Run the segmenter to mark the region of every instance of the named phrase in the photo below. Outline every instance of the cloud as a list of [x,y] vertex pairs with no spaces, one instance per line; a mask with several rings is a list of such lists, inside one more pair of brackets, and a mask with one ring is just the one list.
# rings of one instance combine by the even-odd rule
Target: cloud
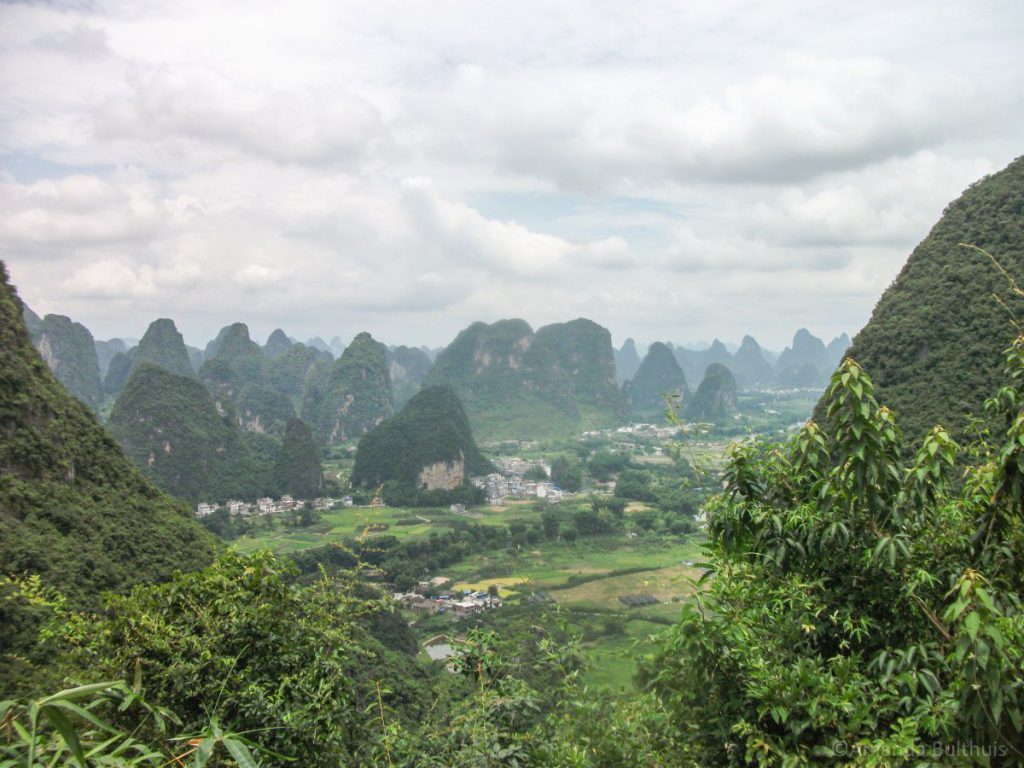
[[279,162],[310,164],[354,164],[370,156],[377,143],[388,139],[377,109],[369,101],[337,87],[286,89],[253,89],[246,83],[237,82],[209,68],[190,66],[173,69],[131,69],[128,75],[129,93],[104,101],[94,115],[94,132],[98,141],[209,143],[231,153],[246,152]]
[[284,267],[269,266],[260,264],[248,264],[235,272],[234,282],[244,290],[249,291],[266,291],[279,285],[291,276],[291,270]]
[[109,56],[112,52],[108,44],[106,34],[104,30],[79,22],[70,28],[45,34],[35,39],[33,43],[36,47],[46,50],[52,50],[76,60],[81,61]]
[[139,334],[155,315],[170,315],[199,342],[230,321],[246,319],[260,334],[279,324],[298,337],[348,335],[367,328],[399,343],[443,343],[472,320],[524,315],[534,326],[583,314],[606,324],[618,338],[709,338],[753,331],[765,343],[787,342],[793,329],[823,316],[838,329],[854,330],[947,203],[980,174],[1000,168],[1021,151],[1014,127],[1024,118],[1024,72],[1018,64],[1024,17],[1013,4],[986,2],[935,11],[928,3],[677,3],[643,0],[624,6],[572,0],[554,7],[534,0],[412,6],[388,0],[368,5],[306,1],[293,8],[263,0],[228,6],[189,1],[132,5],[102,3],[5,5],[0,42],[0,244],[24,295],[39,309],[74,315],[102,335]]
[[108,259],[91,263],[77,270],[62,283],[69,297],[91,300],[123,299],[146,299],[154,293],[153,275],[151,269],[147,267],[136,269],[129,265],[118,261]]
[[628,261],[629,247],[620,237],[585,243],[574,243],[562,238],[534,231],[516,222],[489,219],[466,204],[447,200],[436,192],[429,181],[424,179],[407,179],[402,182],[403,202],[412,219],[418,235],[447,259],[467,267],[484,268],[491,272],[522,277],[540,276],[559,271],[569,264],[579,262],[603,266],[620,266]]
[[172,219],[181,220],[180,201],[164,200],[157,184],[137,170],[126,170],[108,178],[79,174],[22,185],[8,176],[0,182],[0,233],[9,246],[37,254],[62,249],[148,240],[163,235],[172,224]]

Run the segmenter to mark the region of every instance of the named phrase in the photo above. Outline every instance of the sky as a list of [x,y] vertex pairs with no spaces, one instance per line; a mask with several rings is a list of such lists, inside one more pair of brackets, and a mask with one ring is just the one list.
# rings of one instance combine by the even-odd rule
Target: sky
[[297,338],[349,339],[365,329],[387,344],[442,346],[473,321],[521,317],[535,327],[585,316],[609,328],[615,341],[736,342],[749,332],[768,348],[781,349],[801,326],[826,339],[859,329],[916,244],[966,186],[1024,153],[1024,2],[697,2],[532,2],[432,2],[85,1],[0,4],[0,251],[22,296],[36,312],[65,314],[87,325],[97,338],[139,337],[155,317],[172,317],[189,342],[200,347],[228,322],[244,321],[261,344],[276,326]]

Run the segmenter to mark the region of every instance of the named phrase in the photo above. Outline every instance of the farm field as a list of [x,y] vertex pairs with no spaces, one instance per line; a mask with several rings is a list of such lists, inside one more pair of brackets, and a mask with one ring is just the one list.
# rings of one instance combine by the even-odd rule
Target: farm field
[[[451,530],[455,521],[461,520],[486,525],[505,525],[515,520],[529,521],[539,517],[529,504],[512,504],[502,507],[486,507],[474,508],[471,515],[457,517],[447,509],[408,509],[389,507],[358,507],[340,508],[323,512],[319,523],[303,528],[288,528],[279,516],[269,519],[270,527],[240,538],[232,542],[232,548],[241,553],[248,553],[265,548],[279,554],[345,541],[356,537],[386,534],[401,539],[427,536],[432,533],[442,534]],[[388,525],[388,529],[377,531],[367,530],[367,526]],[[406,521],[417,517],[422,521],[415,524],[397,524],[402,520]]]
[[516,552],[498,551],[479,553],[447,570],[445,574],[455,579],[454,589],[485,589],[492,584],[507,590],[552,590],[569,587],[571,579],[611,576],[620,571],[641,568],[650,571],[672,567],[700,559],[700,541],[698,537],[669,541],[661,540],[650,542],[613,535],[575,543],[553,542],[544,544],[535,549]]

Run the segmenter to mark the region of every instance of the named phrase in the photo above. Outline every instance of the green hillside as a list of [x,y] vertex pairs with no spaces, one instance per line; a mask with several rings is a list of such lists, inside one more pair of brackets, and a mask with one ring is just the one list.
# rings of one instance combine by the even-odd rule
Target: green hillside
[[281,329],[275,329],[268,338],[267,343],[261,348],[265,355],[271,358],[275,358],[292,348],[293,343]]
[[61,315],[46,315],[38,325],[33,337],[34,343],[56,377],[68,392],[95,410],[100,404],[102,390],[98,357],[93,336],[85,326]]
[[237,400],[237,422],[242,431],[266,434],[279,438],[283,437],[288,424],[296,415],[292,400],[286,395],[268,386],[257,383],[251,383],[244,386]]
[[731,369],[739,386],[746,387],[766,386],[772,384],[774,380],[774,372],[764,355],[762,348],[753,337],[745,335],[739,348],[733,358]]
[[192,501],[207,500],[221,501],[234,497],[251,498],[266,491],[270,485],[269,468],[256,460],[235,424],[233,412],[219,413],[217,403],[203,384],[191,377],[177,375],[151,364],[144,364],[134,371],[110,414],[109,427],[128,455],[154,482],[169,493]]
[[334,365],[319,404],[319,418],[317,424],[317,435],[322,444],[329,445],[360,437],[393,414],[390,379],[386,357],[386,347],[366,332],[357,335]]
[[289,494],[300,499],[312,499],[320,495],[323,484],[322,476],[321,455],[310,428],[304,421],[294,418],[288,421],[284,434],[283,444],[275,463],[273,473],[273,483],[275,495]]
[[[372,488],[391,480],[409,495],[422,490],[452,490],[468,481],[469,477],[491,471],[490,463],[481,454],[473,438],[468,419],[453,389],[447,386],[427,386],[420,390],[401,411],[366,434],[360,441],[351,478],[354,485]],[[423,470],[430,467],[435,471],[432,475],[424,474]]]
[[418,391],[424,379],[434,364],[422,349],[403,346],[389,348],[387,357],[395,407],[401,407]]
[[[16,293],[8,282],[6,268],[0,263],[0,504],[0,569],[5,574],[37,573],[78,602],[88,602],[105,590],[118,590],[137,583],[168,577],[173,570],[198,568],[211,561],[217,549],[214,539],[192,520],[189,508],[158,491],[129,460],[84,404],[66,394],[28,338]],[[0,632],[0,656],[5,648],[6,632]]]
[[132,354],[132,369],[147,362],[157,365],[173,373],[185,376],[193,376],[193,368],[182,336],[178,331],[172,319],[162,318],[152,322]]
[[649,349],[638,370],[627,389],[633,414],[651,415],[662,414],[666,409],[665,394],[678,395],[684,402],[687,390],[686,378],[671,350],[664,343],[655,342]]
[[622,347],[615,351],[616,380],[619,386],[632,379],[638,369],[641,362],[636,346],[635,341],[631,338],[627,338]]
[[475,434],[484,440],[564,437],[592,424],[611,425],[620,421],[624,412],[623,400],[615,389],[614,356],[608,331],[585,319],[543,327],[535,334],[525,320],[511,319],[488,324],[477,322],[460,332],[454,341],[439,354],[424,384],[450,384],[463,404]]
[[621,424],[626,415],[625,401],[616,380],[615,356],[609,331],[596,323],[582,317],[569,322],[553,324],[540,328],[534,336],[532,349],[535,354],[547,357],[550,365],[559,367],[567,374],[577,406],[580,411],[584,428],[599,428]]
[[727,367],[719,363],[712,363],[708,367],[696,392],[687,402],[684,410],[686,418],[692,421],[703,421],[720,422],[738,411],[735,379]]
[[[1010,280],[1024,287],[1024,158],[1019,158],[1002,171],[974,183],[949,207],[925,239],[916,247],[898,276],[880,299],[867,325],[857,334],[847,354],[872,373],[879,401],[895,411],[908,437],[914,442],[939,422],[959,439],[967,437],[968,413],[980,413],[984,399],[991,396],[1001,382],[1002,352],[1011,344],[1024,317],[1024,299],[1013,291]],[[959,244],[968,243],[988,251],[1000,266],[984,254]],[[824,414],[820,403],[815,414],[819,420]]]

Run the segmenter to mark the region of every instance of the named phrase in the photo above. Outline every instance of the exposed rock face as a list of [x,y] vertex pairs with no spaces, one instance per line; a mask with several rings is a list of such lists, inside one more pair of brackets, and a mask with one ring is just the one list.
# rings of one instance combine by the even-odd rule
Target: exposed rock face
[[465,480],[465,461],[460,451],[459,458],[449,461],[439,461],[423,467],[417,477],[417,484],[419,488],[426,490],[452,490],[462,485]]
[[62,315],[47,315],[38,326],[34,339],[36,347],[56,377],[70,393],[94,410],[99,407],[102,390],[98,358],[93,337],[86,327]]
[[737,412],[738,408],[735,380],[728,368],[718,363],[712,363],[708,368],[697,391],[686,406],[685,414],[688,419],[696,421],[720,421]]
[[[879,401],[893,410],[908,440],[918,440],[939,422],[957,439],[968,437],[968,414],[983,415],[983,402],[1003,384],[1003,353],[1017,333],[1010,317],[1024,318],[1024,299],[1012,290],[1007,275],[1019,286],[1024,285],[1024,156],[1001,171],[972,184],[959,199],[950,204],[925,239],[915,248],[898,276],[881,297],[867,325],[856,336],[847,353],[871,375]],[[992,256],[961,246],[965,242],[986,250]],[[815,418],[824,419],[821,402]]]
[[685,403],[687,392],[686,378],[671,350],[663,342],[655,342],[650,348],[628,388],[631,407],[634,414],[655,415],[663,413],[667,408],[665,395],[673,395],[677,397],[680,405]]

